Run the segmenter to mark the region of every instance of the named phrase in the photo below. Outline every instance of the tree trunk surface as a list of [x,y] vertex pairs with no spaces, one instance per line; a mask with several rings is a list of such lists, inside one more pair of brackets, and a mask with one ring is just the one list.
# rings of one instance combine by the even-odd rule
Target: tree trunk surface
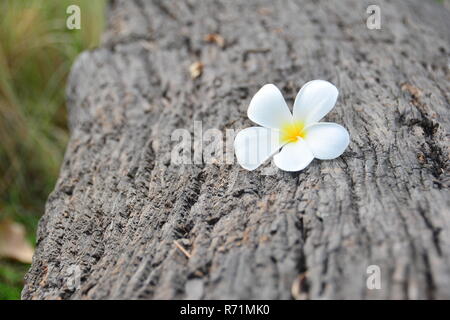
[[[107,11],[107,26],[100,48],[81,54],[72,68],[67,90],[71,136],[58,180],[39,225],[37,250],[21,296],[25,299],[271,299],[450,299],[450,232],[448,150],[450,71],[450,12],[437,1],[268,1],[270,0],[111,1]],[[223,150],[232,151],[233,137],[225,141],[225,129],[239,130],[253,125],[245,115],[250,99],[264,83],[275,83],[291,105],[301,85],[312,79],[325,79],[335,84],[341,92],[335,107],[324,120],[341,124],[350,131],[351,144],[341,157],[327,161],[314,160],[304,171],[291,173],[271,169],[270,164],[249,173],[236,163],[199,163],[179,165],[171,161],[172,150],[179,141],[171,141],[174,130],[185,127],[192,135],[192,160],[202,156],[194,136],[194,121],[202,121],[202,131],[215,127],[224,133]],[[381,7],[381,30],[370,30],[366,25],[370,3]],[[370,289],[370,282],[377,273],[378,265],[382,289]],[[189,70],[195,62],[201,62],[200,75],[193,78]]]

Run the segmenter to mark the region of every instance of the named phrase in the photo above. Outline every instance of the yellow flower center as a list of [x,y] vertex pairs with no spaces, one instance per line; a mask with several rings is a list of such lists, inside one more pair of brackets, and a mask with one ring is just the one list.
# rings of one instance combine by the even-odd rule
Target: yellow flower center
[[304,124],[301,122],[297,121],[297,122],[288,123],[282,126],[281,131],[280,139],[282,143],[296,142],[299,138],[305,138]]

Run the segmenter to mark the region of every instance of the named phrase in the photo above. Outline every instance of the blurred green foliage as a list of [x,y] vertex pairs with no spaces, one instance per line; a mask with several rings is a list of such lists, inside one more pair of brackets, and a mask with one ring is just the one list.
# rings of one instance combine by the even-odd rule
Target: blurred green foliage
[[13,299],[19,299],[21,291],[23,284],[23,276],[29,267],[29,265],[25,265],[17,262],[8,261],[4,261],[0,263],[0,300]]
[[[35,233],[38,220],[43,213],[46,199],[54,186],[68,137],[65,103],[65,81],[75,58],[81,51],[97,46],[103,29],[105,1],[101,0],[29,0],[25,1],[9,0],[0,0],[0,219],[10,218],[26,226],[28,240],[35,244]],[[29,266],[3,260],[0,263],[0,299],[19,299],[24,274]],[[81,8],[81,30],[70,30],[66,27],[67,7],[74,4]]]

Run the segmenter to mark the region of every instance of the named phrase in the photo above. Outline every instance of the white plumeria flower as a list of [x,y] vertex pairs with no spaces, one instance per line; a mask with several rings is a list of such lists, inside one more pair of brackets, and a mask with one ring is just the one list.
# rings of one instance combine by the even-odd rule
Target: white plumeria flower
[[305,84],[299,92],[295,100],[292,115],[279,89],[274,84],[266,84],[255,94],[251,101],[247,112],[249,119],[263,127],[252,127],[244,129],[237,134],[234,143],[235,152],[239,165],[248,170],[253,170],[257,168],[274,154],[274,164],[283,171],[298,171],[304,169],[315,158],[323,160],[338,158],[349,145],[349,133],[343,126],[333,123],[319,122],[334,106],[338,96],[338,89],[332,84],[323,80],[314,80]]

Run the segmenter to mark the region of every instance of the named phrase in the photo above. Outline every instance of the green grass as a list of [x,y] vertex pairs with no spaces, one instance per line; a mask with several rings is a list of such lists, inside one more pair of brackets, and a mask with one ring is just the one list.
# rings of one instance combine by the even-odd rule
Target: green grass
[[[31,243],[35,243],[35,233],[39,217],[43,214],[46,198],[54,186],[68,138],[65,103],[65,81],[75,58],[81,51],[97,46],[104,23],[103,19],[105,2],[101,0],[60,0],[56,1],[40,0],[33,1],[1,0],[0,5],[0,219],[10,218],[24,225],[27,230],[27,237]],[[23,275],[28,267],[0,259],[0,299],[15,299],[20,297]],[[81,8],[81,30],[67,30],[66,25],[66,8],[73,3]]]
[[29,265],[22,264],[9,261],[3,261],[0,265],[0,300],[19,299],[21,291],[23,284],[23,276],[29,267]]

